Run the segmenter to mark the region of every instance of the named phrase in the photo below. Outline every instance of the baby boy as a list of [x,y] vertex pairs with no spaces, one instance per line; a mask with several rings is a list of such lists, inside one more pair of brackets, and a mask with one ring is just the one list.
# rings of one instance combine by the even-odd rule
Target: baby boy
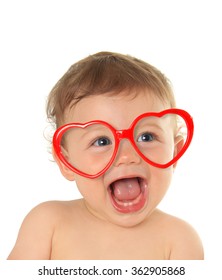
[[[65,178],[75,182],[83,199],[68,201],[52,201],[43,203],[34,208],[23,221],[15,246],[7,259],[80,259],[84,260],[127,259],[161,260],[170,259],[203,259],[203,248],[198,235],[192,227],[184,221],[157,209],[169,186],[178,160],[189,146],[193,133],[193,120],[187,112],[176,108],[174,97],[168,80],[159,70],[144,61],[125,55],[108,52],[101,52],[90,56],[74,64],[55,85],[48,98],[47,111],[49,119],[55,124],[56,129],[52,143],[52,152],[55,160]],[[181,122],[185,130],[181,129]]]

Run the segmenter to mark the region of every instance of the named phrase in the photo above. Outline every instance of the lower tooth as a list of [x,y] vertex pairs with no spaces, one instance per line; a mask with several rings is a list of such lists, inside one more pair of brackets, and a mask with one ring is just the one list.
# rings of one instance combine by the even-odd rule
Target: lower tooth
[[125,202],[123,203],[124,207],[125,207],[133,205],[133,203],[131,202]]

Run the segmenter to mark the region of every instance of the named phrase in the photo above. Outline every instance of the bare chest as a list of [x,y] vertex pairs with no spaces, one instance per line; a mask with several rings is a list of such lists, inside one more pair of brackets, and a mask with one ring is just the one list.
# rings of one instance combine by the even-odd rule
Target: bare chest
[[110,259],[117,260],[126,259],[124,260],[137,259],[164,259],[167,257],[165,237],[161,234],[155,234],[152,230],[129,228],[116,230],[115,228],[104,227],[100,226],[92,226],[88,225],[88,227],[70,228],[66,227],[65,226],[56,232],[53,242],[51,258],[54,259],[81,259],[90,260],[101,259],[105,260]]

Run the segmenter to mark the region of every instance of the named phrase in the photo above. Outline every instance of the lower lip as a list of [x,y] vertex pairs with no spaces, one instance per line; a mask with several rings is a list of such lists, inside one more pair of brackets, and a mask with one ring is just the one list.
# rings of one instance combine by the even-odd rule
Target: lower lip
[[113,206],[118,212],[123,213],[130,213],[137,212],[141,210],[142,210],[146,203],[147,199],[148,191],[148,187],[146,186],[141,189],[141,192],[138,197],[131,201],[125,201],[127,202],[119,201],[117,200],[112,193],[112,192],[109,187],[109,191],[108,192]]

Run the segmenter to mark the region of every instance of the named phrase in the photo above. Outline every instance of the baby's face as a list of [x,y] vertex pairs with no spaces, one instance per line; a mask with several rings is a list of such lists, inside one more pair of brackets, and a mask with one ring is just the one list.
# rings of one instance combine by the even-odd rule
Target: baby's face
[[[174,166],[171,166],[165,169],[157,168],[144,161],[136,151],[129,140],[123,139],[120,143],[115,159],[109,169],[99,177],[94,179],[89,179],[74,173],[61,165],[62,171],[66,178],[70,180],[75,180],[78,188],[84,198],[85,204],[89,211],[96,216],[100,218],[122,226],[133,226],[143,221],[156,207],[162,199],[166,192],[170,183],[173,172]],[[131,95],[123,94],[115,96],[101,95],[89,97],[82,100],[66,113],[66,123],[85,123],[94,120],[101,120],[107,122],[114,128],[118,130],[128,129],[133,121],[140,115],[149,112],[159,112],[170,108],[152,94],[142,92],[135,97]],[[158,153],[158,160],[161,161],[169,154],[173,154],[176,149],[174,136],[175,128],[175,122],[165,120],[159,124],[159,130],[170,132],[166,138],[166,147],[164,152]],[[67,147],[66,156],[72,163],[72,158],[77,155],[78,151],[73,151],[70,144],[71,138],[67,137],[65,146]],[[78,153],[84,166],[89,165],[89,170],[96,167],[98,162],[91,163],[85,158],[83,153]],[[102,146],[108,140],[101,139]],[[98,141],[92,145],[98,146]]]

